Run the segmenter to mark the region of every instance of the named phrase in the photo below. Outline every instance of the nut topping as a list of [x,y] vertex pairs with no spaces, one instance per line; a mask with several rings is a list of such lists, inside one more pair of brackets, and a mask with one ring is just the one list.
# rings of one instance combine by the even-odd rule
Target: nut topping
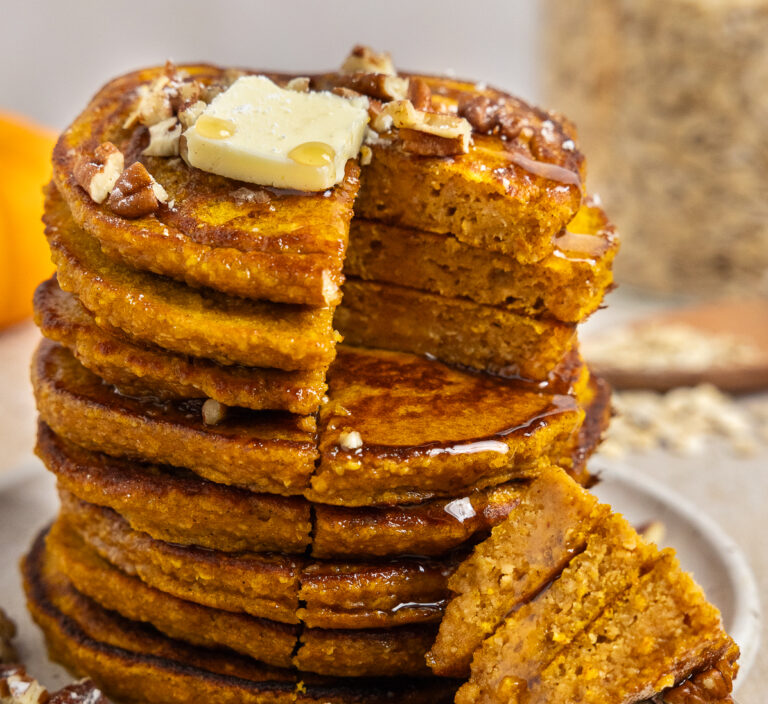
[[124,157],[122,153],[112,142],[104,142],[96,148],[92,157],[83,156],[76,163],[73,170],[73,174],[77,182],[89,195],[93,201],[99,204],[103,203],[118,180],[124,168]]
[[400,135],[405,151],[428,156],[447,156],[468,152],[471,139],[471,124],[465,119],[454,115],[433,113],[417,110],[409,100],[389,102],[383,106],[381,111],[372,122],[373,129],[380,132],[386,130],[389,124],[400,129]]
[[181,134],[182,128],[181,124],[177,118],[172,117],[157,123],[149,127],[150,141],[149,145],[143,152],[144,155],[162,157],[175,156],[179,156],[179,141]]
[[310,79],[307,77],[295,77],[289,81],[285,84],[285,88],[289,90],[293,90],[297,92],[308,92],[310,88]]
[[431,90],[428,85],[424,80],[418,78],[414,78],[409,81],[407,97],[416,109],[429,112],[432,108],[432,101]]
[[331,82],[336,88],[346,88],[369,97],[385,101],[407,99],[410,81],[406,78],[378,73],[354,73],[334,76]]
[[167,201],[167,193],[140,162],[136,162],[125,170],[118,180],[107,201],[107,205],[115,214],[128,218],[137,218],[153,213],[159,208],[159,203]]
[[194,124],[206,108],[207,104],[201,100],[200,100],[185,106],[179,111],[177,116],[182,128],[186,130]]
[[123,128],[132,128],[137,122],[145,125],[150,126],[167,119],[173,116],[170,91],[166,90],[170,83],[168,75],[160,75],[148,85],[144,84],[139,86],[138,91],[139,96],[137,106],[123,124]]
[[209,398],[203,403],[202,410],[202,418],[205,425],[217,425],[225,419],[227,412],[227,406],[213,399]]
[[375,52],[369,47],[360,45],[356,45],[352,50],[350,54],[344,61],[340,70],[341,73],[371,73],[393,75],[396,73],[389,53],[380,52],[382,53]]

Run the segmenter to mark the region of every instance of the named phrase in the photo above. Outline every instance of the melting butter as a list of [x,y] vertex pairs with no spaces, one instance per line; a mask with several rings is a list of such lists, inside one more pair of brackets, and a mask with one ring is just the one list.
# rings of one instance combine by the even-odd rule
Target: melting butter
[[227,90],[216,97],[184,135],[186,146],[185,158],[191,166],[226,177],[261,185],[308,191],[323,191],[342,181],[346,162],[359,153],[368,119],[368,102],[366,98],[343,98],[327,92],[298,92],[281,88],[265,76],[248,76],[240,78]]

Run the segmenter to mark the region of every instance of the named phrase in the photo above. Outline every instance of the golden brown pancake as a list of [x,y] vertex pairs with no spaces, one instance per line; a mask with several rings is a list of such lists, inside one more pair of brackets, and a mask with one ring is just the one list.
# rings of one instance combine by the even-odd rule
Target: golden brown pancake
[[51,657],[79,676],[90,676],[108,696],[118,701],[134,704],[184,704],[190,701],[216,702],[220,704],[346,704],[387,704],[395,700],[407,704],[449,704],[457,687],[453,681],[437,678],[331,678],[269,666],[229,651],[198,648],[165,637],[152,628],[123,618],[100,607],[79,593],[55,567],[46,552],[43,533],[23,562],[24,583],[29,608],[35,620],[44,632]]
[[88,504],[62,492],[62,508],[59,519],[78,534],[99,555],[129,575],[134,575],[153,588],[207,607],[240,613],[290,624],[303,623],[310,628],[335,629],[371,629],[439,621],[447,594],[447,580],[460,556],[454,555],[439,559],[415,558],[381,559],[377,561],[325,561],[268,553],[229,553],[165,543],[131,529],[127,522],[112,510]]
[[41,418],[56,432],[85,447],[109,453],[186,467],[214,481],[239,484],[276,494],[299,494],[307,485],[318,455],[314,432],[306,427],[305,418],[284,413],[232,409],[224,423],[210,427],[203,422],[200,400],[176,403],[123,396],[77,362],[68,349],[44,339],[33,362],[32,377]]
[[294,554],[308,554],[321,558],[382,557],[406,554],[430,556],[441,555],[483,536],[507,515],[519,500],[520,483],[511,483],[473,492],[457,499],[442,499],[408,506],[348,508],[309,503],[302,498],[259,494],[206,481],[187,471],[170,467],[144,464],[82,449],[60,438],[41,422],[38,428],[37,454],[57,478],[59,487],[87,502],[113,509],[125,519],[134,530],[146,532],[155,539],[186,545],[196,545],[226,552],[251,551],[258,552],[273,551]]
[[[321,306],[337,304],[340,298],[341,272],[353,202],[358,188],[358,166],[350,161],[343,182],[323,193],[284,191],[238,182],[188,167],[181,159],[140,156],[148,141],[146,127],[122,128],[138,99],[138,88],[165,74],[164,67],[155,67],[117,78],[105,86],[62,135],[54,151],[54,179],[77,223],[99,241],[107,254],[119,257],[134,267],[173,277],[192,285],[210,287],[231,295],[281,302]],[[133,220],[118,217],[105,206],[96,204],[77,184],[73,176],[74,165],[82,156],[89,156],[104,141],[111,141],[124,152],[126,166],[138,159],[167,191],[170,203],[154,214]],[[209,66],[186,66],[185,70],[206,86],[230,84],[241,73]]]
[[296,667],[300,670],[334,676],[384,676],[429,674],[424,656],[435,638],[435,626],[404,627],[382,630],[340,630],[304,629],[242,614],[214,609],[175,597],[148,586],[138,578],[127,575],[100,557],[63,523],[55,523],[48,535],[46,549],[57,570],[65,574],[78,591],[106,609],[117,612],[126,618],[150,624],[169,637],[202,647],[224,647],[277,667]]
[[182,283],[150,273],[138,271],[108,257],[101,251],[98,241],[76,225],[63,200],[50,185],[47,190],[44,220],[59,283],[64,290],[74,293],[100,326],[118,329],[135,339],[175,352],[213,359],[221,363],[260,367],[273,367],[290,371],[326,368],[334,356],[334,345],[338,338],[332,327],[333,309],[246,300],[229,296],[207,289],[194,289]]
[[576,325],[545,318],[533,318],[517,313],[503,305],[494,306],[482,305],[464,298],[450,298],[398,285],[365,280],[349,277],[346,282],[344,300],[336,311],[335,324],[349,344],[402,351],[428,356],[449,363],[508,377],[516,377],[536,381],[545,381],[551,373],[576,346]]
[[597,309],[613,282],[611,266],[619,245],[615,230],[599,207],[589,200],[566,228],[555,236],[555,251],[536,264],[521,264],[512,256],[486,250],[462,243],[454,235],[441,235],[361,218],[353,218],[344,270],[347,276],[417,289],[452,298],[467,298],[479,304],[504,307],[509,311],[535,317],[545,314],[564,322],[576,323],[582,321]]
[[148,395],[163,399],[212,398],[228,406],[239,406],[256,410],[275,409],[305,415],[315,412],[327,388],[324,370],[286,372],[282,370],[218,364],[212,360],[170,352],[152,345],[138,343],[99,326],[74,295],[61,290],[55,276],[39,285],[34,297],[35,322],[45,336],[68,347],[82,364],[129,395]]
[[[33,364],[33,382],[41,418],[59,435],[89,450],[187,468],[211,481],[245,487],[254,491],[303,496],[318,503],[353,506],[420,502],[437,497],[451,497],[535,474],[541,459],[571,463],[580,450],[574,438],[586,415],[574,396],[533,389],[531,385],[460,371],[430,360],[401,353],[344,348],[329,377],[329,400],[319,413],[318,439],[302,418],[285,414],[234,409],[219,425],[204,425],[199,400],[180,403],[124,397],[83,367],[65,348],[44,340]],[[360,434],[361,447],[345,449],[343,438],[353,431]]]
[[[321,408],[318,425],[321,457],[310,491],[305,494],[312,501],[348,505],[364,505],[374,495],[386,503],[419,501],[435,496],[457,496],[471,488],[484,487],[535,474],[542,460],[560,461],[573,453],[572,436],[583,422],[584,412],[572,395],[539,391],[532,385],[463,371],[417,356],[391,352],[343,348],[328,377],[330,402]],[[359,434],[360,447],[346,449],[342,443],[351,431]]]
[[[433,109],[452,112],[467,101],[480,102],[480,113],[487,112],[486,100],[499,106],[507,120],[516,124],[520,132],[507,138],[475,129],[468,153],[449,157],[416,156],[403,150],[398,139],[385,134],[372,145],[372,163],[362,168],[360,192],[355,204],[356,216],[438,233],[453,233],[462,243],[510,254],[523,262],[539,261],[553,251],[552,239],[575,215],[581,205],[584,158],[576,147],[574,130],[558,117],[532,107],[519,99],[488,86],[443,77],[412,75],[431,87]],[[315,79],[315,85],[327,85],[339,80],[331,75]]]

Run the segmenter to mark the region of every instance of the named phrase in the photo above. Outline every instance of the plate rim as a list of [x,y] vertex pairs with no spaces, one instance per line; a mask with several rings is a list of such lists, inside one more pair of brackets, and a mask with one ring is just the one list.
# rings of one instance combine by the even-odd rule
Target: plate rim
[[762,609],[756,577],[744,553],[738,545],[713,518],[687,498],[668,485],[626,463],[610,461],[596,457],[591,463],[590,471],[600,479],[606,477],[628,487],[631,491],[648,496],[678,515],[692,526],[715,551],[727,568],[726,573],[734,595],[736,607],[734,612],[733,623],[729,634],[740,647],[739,674],[734,683],[734,692],[745,681],[756,660],[761,645]]

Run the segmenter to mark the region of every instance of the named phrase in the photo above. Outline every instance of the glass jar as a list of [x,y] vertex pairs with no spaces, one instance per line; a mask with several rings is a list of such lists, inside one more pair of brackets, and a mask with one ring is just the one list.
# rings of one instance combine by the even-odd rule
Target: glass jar
[[590,189],[599,193],[623,237],[623,250],[617,261],[617,280],[657,291],[702,294],[768,294],[768,0],[544,0],[541,21],[543,102],[561,111],[576,122],[587,163]]

